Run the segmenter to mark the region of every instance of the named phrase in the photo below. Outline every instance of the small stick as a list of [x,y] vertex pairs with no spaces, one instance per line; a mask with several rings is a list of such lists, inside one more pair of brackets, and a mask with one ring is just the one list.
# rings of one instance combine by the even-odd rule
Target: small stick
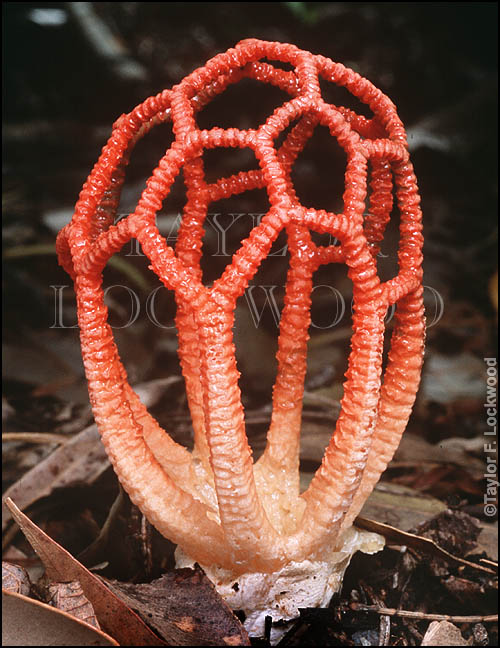
[[61,434],[33,432],[6,432],[2,434],[2,442],[11,441],[15,441],[27,443],[43,444],[50,443],[59,444],[64,443],[70,439],[71,437]]
[[464,616],[456,615],[436,614],[426,613],[415,611],[403,610],[399,610],[392,608],[386,608],[375,605],[367,605],[359,603],[350,603],[349,608],[355,611],[373,612],[379,614],[389,616],[396,616],[421,620],[440,621],[447,621],[455,623],[475,623],[498,622],[498,615],[470,615]]
[[106,519],[96,539],[77,556],[79,560],[88,563],[95,559],[95,555],[105,546],[108,541],[112,527],[121,511],[125,501],[125,492],[119,483],[119,491],[109,511]]

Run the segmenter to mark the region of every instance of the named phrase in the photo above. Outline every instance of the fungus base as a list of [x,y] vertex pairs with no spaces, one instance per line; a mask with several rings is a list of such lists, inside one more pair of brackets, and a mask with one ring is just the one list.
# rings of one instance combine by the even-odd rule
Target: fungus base
[[[278,571],[273,573],[251,572],[236,576],[231,571],[215,566],[201,566],[221,596],[233,610],[242,610],[246,617],[244,625],[249,634],[256,637],[263,636],[266,616],[270,616],[274,621],[283,620],[287,621],[299,617],[299,608],[323,608],[328,606],[333,595],[341,590],[344,574],[353,555],[358,551],[372,555],[383,549],[385,542],[384,538],[378,534],[351,527],[343,535],[337,550],[333,552],[328,561],[315,561],[291,562]],[[178,547],[176,551],[176,564],[178,568],[192,567],[196,562]],[[276,643],[287,630],[286,626],[271,629],[271,643]]]

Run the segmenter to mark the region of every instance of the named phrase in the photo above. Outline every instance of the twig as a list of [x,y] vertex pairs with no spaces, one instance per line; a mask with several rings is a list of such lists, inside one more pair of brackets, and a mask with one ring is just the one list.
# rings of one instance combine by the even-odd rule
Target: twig
[[468,615],[464,616],[456,615],[437,614],[425,613],[416,611],[400,610],[393,608],[386,608],[375,605],[367,605],[353,602],[349,606],[350,609],[355,611],[372,612],[382,615],[391,616],[396,616],[421,620],[440,621],[447,621],[455,623],[475,623],[498,622],[498,615]]
[[480,558],[479,562],[483,565],[489,567],[490,567],[495,570],[498,571],[498,563],[486,558]]
[[52,443],[57,444],[64,443],[70,439],[67,435],[50,433],[28,432],[6,432],[2,434],[2,442],[7,441],[18,441],[26,443],[38,443],[42,444],[47,443]]
[[379,632],[379,646],[390,646],[390,641],[391,629],[390,616],[386,615],[380,615]]
[[[391,627],[390,616],[386,615],[381,615],[379,625],[379,646],[388,646],[390,642]],[[374,604],[381,608],[383,608],[384,601],[374,592],[373,588],[360,579],[360,586],[363,588]]]
[[119,492],[110,509],[107,517],[96,539],[78,555],[78,560],[88,564],[93,561],[97,560],[96,557],[101,549],[107,545],[111,530],[122,510],[124,503],[126,500],[124,491],[119,483]]

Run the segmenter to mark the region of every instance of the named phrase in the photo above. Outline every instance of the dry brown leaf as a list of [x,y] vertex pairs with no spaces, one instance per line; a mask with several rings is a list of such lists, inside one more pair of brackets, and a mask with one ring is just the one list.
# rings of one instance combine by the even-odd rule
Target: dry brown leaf
[[2,561],[2,587],[5,591],[17,593],[28,596],[30,592],[31,584],[28,574],[24,568],[8,562]]
[[6,503],[16,521],[33,548],[41,559],[45,566],[48,578],[53,581],[64,582],[78,580],[81,584],[83,591],[92,604],[100,624],[103,629],[118,640],[121,645],[135,646],[154,645],[158,646],[166,644],[152,632],[135,613],[131,610],[104,585],[98,578],[89,571],[70,554],[34,524],[27,516],[23,514],[11,500],[7,498]]
[[482,457],[484,442],[484,438],[477,438],[467,439],[459,437],[451,437],[443,440],[436,444],[431,444],[420,436],[406,432],[395,454],[392,466],[397,466],[401,464],[413,464],[417,465],[426,464],[452,464],[464,468],[474,476],[482,477],[484,470],[484,461]]
[[473,645],[473,641],[464,639],[459,629],[453,624],[447,621],[433,621],[428,628],[421,644],[423,646],[462,646]]
[[213,585],[200,568],[193,569],[181,569],[165,574],[160,578],[148,584],[134,584],[111,582],[110,587],[126,604],[137,612],[172,645],[185,646],[222,646],[226,645],[237,646],[249,646],[250,642],[246,631],[234,614],[218,594]]
[[112,637],[60,610],[20,594],[2,591],[2,645],[13,646],[116,646],[120,645]]
[[79,581],[71,581],[64,583],[53,583],[47,586],[48,595],[50,596],[48,603],[54,607],[65,612],[94,627],[101,629],[95,613],[93,606],[85,595]]
[[[92,484],[110,465],[95,425],[91,425],[59,447],[41,462],[26,473],[5,492],[3,499],[10,498],[15,500],[21,510],[26,508],[38,500],[49,495],[57,488],[62,488],[82,484]],[[11,518],[8,508],[2,505],[2,529]]]
[[403,485],[386,482],[379,482],[365,504],[361,512],[361,517],[373,519],[405,531],[409,531],[424,522],[443,512],[447,508],[445,504],[436,498]]

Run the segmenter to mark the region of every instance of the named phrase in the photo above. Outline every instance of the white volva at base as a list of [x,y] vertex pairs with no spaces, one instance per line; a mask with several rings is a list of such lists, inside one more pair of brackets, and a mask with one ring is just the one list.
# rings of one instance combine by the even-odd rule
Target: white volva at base
[[[370,554],[380,551],[384,546],[384,538],[376,533],[360,530],[352,527],[344,533],[342,546],[323,561],[313,561],[293,562],[286,565],[279,571],[272,573],[251,572],[236,576],[228,570],[215,566],[201,566],[227,604],[234,610],[242,610],[246,616],[244,625],[250,636],[263,636],[265,616],[271,616],[273,620],[289,620],[299,616],[299,608],[327,607],[333,595],[341,589],[344,574],[354,553],[358,551]],[[195,562],[178,547],[175,555],[177,568],[192,567]],[[271,637],[272,644],[280,639],[286,629],[273,627]]]

